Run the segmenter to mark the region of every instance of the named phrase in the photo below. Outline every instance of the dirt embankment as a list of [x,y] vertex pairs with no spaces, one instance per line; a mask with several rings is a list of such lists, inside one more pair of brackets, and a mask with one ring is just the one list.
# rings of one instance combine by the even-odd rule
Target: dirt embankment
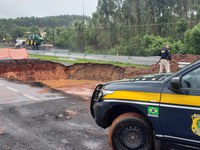
[[[142,69],[131,67],[120,67],[111,65],[99,64],[92,64],[88,63],[84,64],[77,64],[70,66],[65,66],[61,64],[45,61],[30,59],[31,60],[25,59],[23,60],[1,60],[0,63],[0,77],[10,78],[25,81],[51,80],[66,79],[74,79],[87,80],[108,81],[115,80],[125,78],[129,78],[141,75],[147,74],[158,73],[159,68],[159,64],[152,65],[150,68],[146,69]],[[197,60],[200,59],[200,56],[192,55],[173,55],[173,60],[171,63],[171,68],[172,72],[174,72],[178,70],[178,62],[192,62]]]
[[[172,55],[172,61],[170,63],[171,68],[171,72],[177,72],[175,71],[179,70],[178,65],[179,62],[189,62],[191,63],[200,59],[200,55],[193,55],[189,54],[183,55],[179,55],[175,54],[177,55]],[[159,69],[159,65],[157,64],[155,64],[151,66],[148,70],[150,72],[154,73],[158,72]]]
[[29,81],[44,80],[59,79],[63,79],[63,77],[67,78],[66,75],[67,75],[65,72],[65,67],[59,64],[52,63],[52,62],[36,60],[28,59],[25,59],[21,60],[4,60],[0,61],[0,76],[2,77],[16,79],[24,81]]

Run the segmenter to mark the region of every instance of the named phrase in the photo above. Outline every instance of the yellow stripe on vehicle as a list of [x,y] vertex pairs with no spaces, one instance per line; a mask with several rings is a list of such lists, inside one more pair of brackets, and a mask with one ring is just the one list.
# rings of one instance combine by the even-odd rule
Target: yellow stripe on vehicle
[[200,96],[183,95],[177,94],[162,94],[162,96],[161,103],[172,104],[180,105],[193,106],[200,106]]
[[[115,99],[124,100],[137,101],[150,102],[159,103],[160,101],[160,93],[145,92],[127,91],[115,91],[114,93],[105,95],[103,98],[106,99]],[[200,106],[200,96],[183,95],[179,94],[164,94],[163,92],[161,100],[161,104],[169,104],[176,105],[193,106]]]
[[160,100],[160,93],[143,92],[127,91],[115,91],[114,93],[106,95],[102,98],[107,99],[114,99],[129,100],[138,101],[153,102],[159,102]]

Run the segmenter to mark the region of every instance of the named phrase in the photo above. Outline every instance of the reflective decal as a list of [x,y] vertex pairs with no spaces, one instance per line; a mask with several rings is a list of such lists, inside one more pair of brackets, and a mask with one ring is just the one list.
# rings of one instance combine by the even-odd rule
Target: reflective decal
[[200,114],[194,114],[192,117],[192,124],[191,128],[193,132],[194,133],[199,136],[200,136]]
[[160,100],[160,93],[143,92],[131,91],[115,91],[114,93],[110,94],[104,96],[103,99],[111,99],[126,100],[136,101],[151,102],[153,99],[155,102],[159,102]]
[[159,108],[158,107],[148,106],[148,116],[153,117],[159,117]]

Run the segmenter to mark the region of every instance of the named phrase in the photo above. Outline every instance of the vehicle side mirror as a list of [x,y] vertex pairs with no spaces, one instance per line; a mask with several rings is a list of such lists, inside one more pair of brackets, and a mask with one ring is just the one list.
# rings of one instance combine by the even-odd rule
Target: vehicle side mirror
[[176,90],[181,88],[181,81],[179,77],[175,77],[171,79],[171,83],[170,84],[171,88]]

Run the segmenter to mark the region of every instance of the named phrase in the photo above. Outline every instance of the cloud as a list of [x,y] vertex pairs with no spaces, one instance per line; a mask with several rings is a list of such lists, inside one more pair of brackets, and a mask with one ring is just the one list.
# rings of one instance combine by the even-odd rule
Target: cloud
[[97,3],[98,0],[56,0],[36,0],[32,1],[28,0],[18,0],[14,2],[13,1],[15,0],[1,0],[0,11],[0,18],[9,18],[24,17],[29,16],[27,17],[34,16],[41,17],[46,16],[65,15],[70,14],[68,15],[74,14],[78,15],[82,15],[84,9],[84,14],[88,16],[92,16],[92,13],[96,11]]

